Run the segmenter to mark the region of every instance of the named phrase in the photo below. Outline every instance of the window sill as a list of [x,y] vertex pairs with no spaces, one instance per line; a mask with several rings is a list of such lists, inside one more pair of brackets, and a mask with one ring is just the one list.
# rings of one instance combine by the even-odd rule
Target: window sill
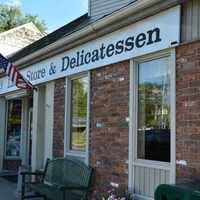
[[85,158],[86,157],[86,153],[84,152],[73,151],[69,151],[68,153],[67,151],[65,155],[78,157]]

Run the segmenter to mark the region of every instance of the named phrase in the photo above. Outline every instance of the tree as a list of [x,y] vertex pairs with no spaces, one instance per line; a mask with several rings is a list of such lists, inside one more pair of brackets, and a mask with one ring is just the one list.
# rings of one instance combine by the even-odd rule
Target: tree
[[2,32],[13,28],[20,25],[19,22],[21,15],[21,11],[19,7],[3,5],[0,5],[0,31]]
[[73,82],[72,97],[73,95],[73,111],[74,117],[78,119],[79,118],[86,118],[87,112],[87,92],[84,88],[84,83],[82,79],[75,79]]
[[29,22],[33,22],[37,27],[40,31],[45,32],[47,29],[44,21],[42,21],[38,20],[38,16],[37,15],[27,14],[24,17],[22,14],[22,9],[21,11],[20,7],[7,5],[0,4],[0,32],[3,32],[16,27],[20,25],[22,25]]
[[40,21],[36,18],[38,17],[37,15],[27,14],[26,14],[24,18],[20,19],[20,24],[25,24],[29,22],[33,22],[37,27],[40,31],[45,32],[47,30],[46,25],[44,21],[45,20]]
[[169,111],[170,113],[169,106],[169,87],[168,83],[150,83],[146,82],[139,85],[139,92],[138,96],[139,104],[139,111],[140,115],[139,120],[139,128],[145,127],[169,127]]

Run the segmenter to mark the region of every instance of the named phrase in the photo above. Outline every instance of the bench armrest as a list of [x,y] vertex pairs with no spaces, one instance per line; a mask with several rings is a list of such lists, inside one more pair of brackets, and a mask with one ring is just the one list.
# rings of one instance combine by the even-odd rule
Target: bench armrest
[[40,175],[44,175],[44,172],[35,172],[25,171],[27,172],[22,172],[19,174],[23,176],[28,175],[36,175],[34,176]]

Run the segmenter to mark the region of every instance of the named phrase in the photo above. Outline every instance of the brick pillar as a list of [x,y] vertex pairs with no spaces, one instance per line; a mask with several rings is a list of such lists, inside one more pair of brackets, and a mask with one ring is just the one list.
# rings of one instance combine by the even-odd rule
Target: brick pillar
[[64,122],[65,114],[65,79],[63,78],[55,81],[54,100],[54,119],[53,138],[53,157],[63,157],[64,155],[64,130],[65,120]]
[[95,170],[95,189],[101,192],[107,190],[110,186],[110,182],[118,183],[120,188],[128,188],[128,163],[127,165],[128,157],[128,132],[129,134],[127,119],[129,115],[129,62],[125,61],[92,71],[91,78],[91,103],[90,120],[91,124],[90,133],[90,140],[89,151],[90,163]]
[[187,162],[187,166],[181,165],[177,165],[177,182],[185,182],[193,180],[200,180],[200,41],[187,44],[183,45],[177,48],[177,52],[176,87],[177,97],[176,95],[177,106],[176,115],[177,119],[176,140],[176,154],[177,160],[184,160]]

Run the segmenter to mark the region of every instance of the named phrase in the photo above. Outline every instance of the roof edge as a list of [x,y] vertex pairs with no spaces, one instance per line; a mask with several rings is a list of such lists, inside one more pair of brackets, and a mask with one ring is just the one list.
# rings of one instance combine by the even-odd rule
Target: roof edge
[[38,29],[36,30],[42,34],[40,35],[46,35],[46,34],[39,30],[36,25],[32,22],[27,22],[29,23],[26,23],[22,25],[18,26],[6,31],[0,33],[0,36],[2,36],[14,31],[15,31],[24,27],[27,28],[27,25],[31,24],[29,25],[31,25],[36,29]]
[[[14,62],[16,66],[25,66],[28,62],[28,65],[39,62],[40,61],[48,58],[49,57],[61,52],[62,51],[67,50],[79,45],[101,36],[100,34],[102,28],[103,29],[104,29],[110,25],[120,21],[122,19],[127,18],[135,13],[136,13],[144,9],[155,5],[164,1],[160,0],[140,0],[135,2],[131,5],[129,7],[125,7],[117,11],[110,15],[106,16],[83,28],[65,37],[60,39],[52,44],[48,45],[41,49],[33,53],[26,56],[25,57]],[[169,0],[167,6],[174,5],[182,2],[185,0]],[[114,29],[112,25],[110,29]],[[113,30],[109,30],[109,32],[115,31]]]

